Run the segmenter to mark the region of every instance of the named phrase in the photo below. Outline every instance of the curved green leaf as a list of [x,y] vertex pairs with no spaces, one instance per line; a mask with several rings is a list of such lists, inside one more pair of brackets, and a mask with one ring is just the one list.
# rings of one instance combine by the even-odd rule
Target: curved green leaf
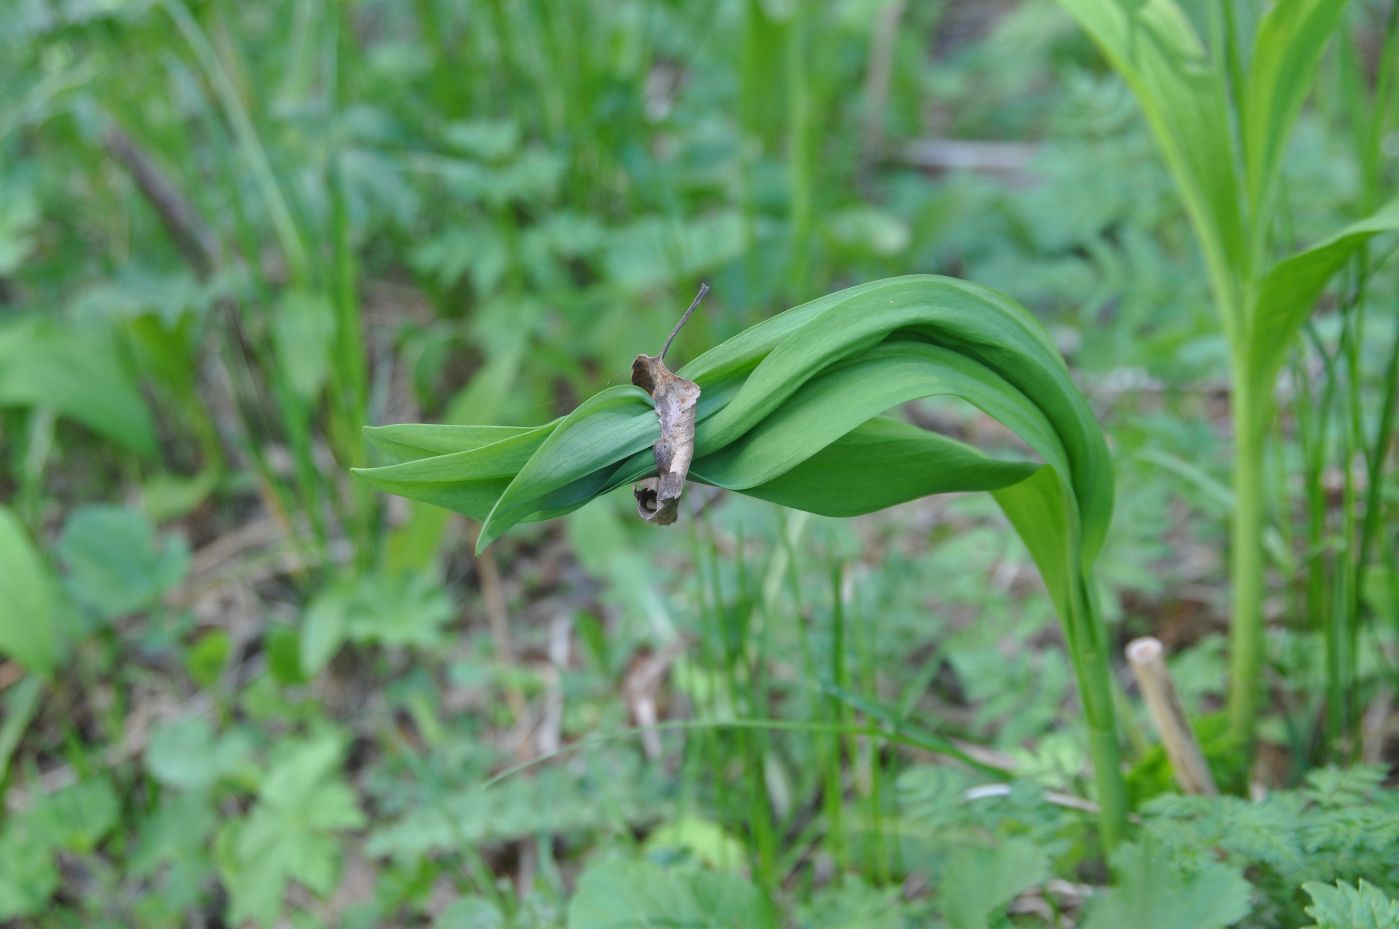
[[801,390],[739,439],[704,457],[701,472],[708,481],[730,489],[743,490],[786,472],[832,442],[886,410],[913,400],[940,395],[960,397],[1007,425],[1048,460],[1067,472],[1065,452],[1043,412],[994,372],[972,360],[939,346],[908,340],[894,340],[879,345],[806,383]]
[[[771,318],[700,356],[678,372],[701,385],[694,478],[741,491],[768,484],[887,409],[912,399],[940,394],[960,396],[1010,427],[1071,485],[1085,553],[1095,557],[1110,520],[1112,504],[1111,464],[1093,417],[1045,334],[1023,308],[985,288],[946,278],[914,275],[851,288]],[[517,522],[557,515],[647,473],[658,427],[650,401],[636,388],[615,386],[588,400],[570,415],[531,430],[496,427],[396,426],[368,430],[367,436],[394,464],[355,472],[378,488],[449,507],[486,523],[480,536],[483,547]],[[809,481],[810,470],[780,486],[785,500]],[[845,443],[836,459],[847,463],[856,444]],[[877,495],[878,500],[910,499],[893,490]],[[954,455],[949,446],[938,445],[940,455]],[[894,449],[881,433],[882,450]]]
[[[1271,268],[1258,287],[1251,337],[1247,347],[1248,375],[1259,397],[1271,397],[1273,384],[1287,356],[1288,350],[1333,275],[1374,235],[1399,229],[1399,199],[1395,199],[1368,217],[1349,226],[1311,247],[1280,261]],[[1263,416],[1268,417],[1271,411],[1265,410]],[[1262,429],[1266,422],[1254,426]]]
[[[860,515],[929,495],[963,491],[994,491],[1016,484],[1042,468],[1030,462],[1000,461],[954,440],[882,416],[861,425],[786,472],[741,491],[747,495],[826,516],[843,517]],[[723,486],[722,482],[711,478],[702,466],[690,474],[705,483]]]

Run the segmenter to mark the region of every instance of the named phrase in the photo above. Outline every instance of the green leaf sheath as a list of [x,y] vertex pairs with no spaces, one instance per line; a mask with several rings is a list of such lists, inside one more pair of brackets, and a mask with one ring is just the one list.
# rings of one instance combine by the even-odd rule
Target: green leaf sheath
[[[1026,478],[1034,468],[1023,462],[997,462],[966,446],[890,420],[870,422],[888,409],[922,396],[959,396],[1010,427],[1073,488],[1086,551],[1095,555],[1111,516],[1111,467],[1102,435],[1049,340],[1027,312],[999,294],[959,281],[925,275],[886,280],[840,292],[770,318],[701,355],[678,373],[702,386],[692,479],[817,512],[853,515],[945,490],[996,490]],[[552,518],[648,473],[659,428],[650,401],[639,388],[617,387],[604,390],[561,419],[533,429],[415,425],[370,428],[366,435],[391,464],[355,472],[383,490],[441,505],[484,522],[483,546],[520,521]],[[913,455],[934,455],[933,475],[910,474]],[[824,461],[834,469],[828,481],[817,468]]]

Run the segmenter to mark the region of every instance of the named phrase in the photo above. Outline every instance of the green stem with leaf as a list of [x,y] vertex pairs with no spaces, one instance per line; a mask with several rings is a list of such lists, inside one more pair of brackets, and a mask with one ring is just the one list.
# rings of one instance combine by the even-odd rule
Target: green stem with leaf
[[1204,257],[1221,322],[1231,347],[1235,447],[1232,467],[1235,510],[1231,527],[1231,573],[1232,589],[1230,714],[1232,735],[1249,752],[1256,731],[1265,647],[1262,607],[1265,592],[1263,555],[1265,438],[1273,417],[1273,386],[1294,340],[1332,276],[1377,233],[1399,228],[1399,200],[1306,250],[1271,263],[1268,254],[1288,138],[1306,100],[1325,47],[1344,17],[1346,0],[1300,0],[1272,5],[1256,24],[1246,65],[1241,55],[1243,39],[1227,5],[1212,50],[1201,41],[1190,18],[1175,0],[1062,0],[1135,93],[1170,170]]

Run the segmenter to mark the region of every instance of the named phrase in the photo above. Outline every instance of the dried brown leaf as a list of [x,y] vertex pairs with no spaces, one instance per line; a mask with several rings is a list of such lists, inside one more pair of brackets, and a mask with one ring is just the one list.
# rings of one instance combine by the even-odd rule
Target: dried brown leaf
[[665,364],[664,357],[676,335],[709,289],[703,283],[698,294],[667,340],[659,356],[639,354],[633,363],[631,381],[651,396],[660,424],[660,437],[653,449],[658,473],[636,483],[633,488],[641,518],[663,525],[675,523],[678,513],[678,504],[694,454],[696,410],[700,392],[698,385],[671,372]]

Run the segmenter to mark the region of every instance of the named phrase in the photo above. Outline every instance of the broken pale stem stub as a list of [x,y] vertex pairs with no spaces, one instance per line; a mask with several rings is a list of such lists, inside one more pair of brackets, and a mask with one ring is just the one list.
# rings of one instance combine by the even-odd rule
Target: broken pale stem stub
[[653,448],[657,470],[655,475],[638,481],[633,487],[639,515],[647,521],[663,525],[675,523],[678,513],[678,505],[694,455],[696,412],[700,391],[698,385],[671,372],[663,362],[672,342],[709,290],[706,284],[701,284],[698,293],[667,339],[659,356],[638,355],[633,363],[631,381],[650,395],[660,423],[660,437]]

